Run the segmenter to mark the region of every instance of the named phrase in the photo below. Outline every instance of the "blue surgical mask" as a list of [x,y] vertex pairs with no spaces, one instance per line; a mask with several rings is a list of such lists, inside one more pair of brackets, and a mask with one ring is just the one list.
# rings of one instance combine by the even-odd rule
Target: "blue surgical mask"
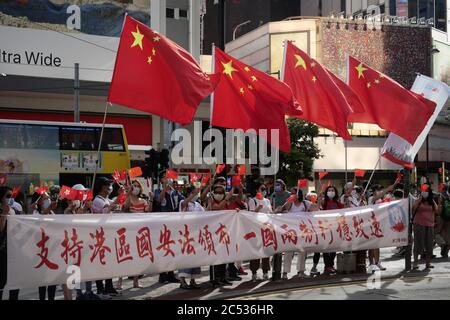
[[7,201],[7,205],[11,207],[14,203],[14,198],[10,197],[12,198],[8,198]]
[[277,192],[281,192],[282,191],[282,187],[278,185],[274,187],[276,188],[274,189],[276,193]]
[[47,209],[49,208],[51,204],[51,200],[48,198],[46,199],[45,199],[42,205],[43,209]]
[[265,198],[267,194],[267,191],[263,191],[262,194]]

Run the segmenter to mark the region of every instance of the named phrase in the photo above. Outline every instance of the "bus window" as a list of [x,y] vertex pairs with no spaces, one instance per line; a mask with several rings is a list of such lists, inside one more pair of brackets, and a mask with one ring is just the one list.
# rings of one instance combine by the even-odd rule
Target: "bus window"
[[26,142],[27,148],[32,149],[50,149],[52,150],[59,149],[59,128],[56,126],[49,126],[29,125],[25,125],[26,138]]
[[9,149],[26,148],[25,134],[25,126],[20,124],[7,124],[3,123],[5,124],[0,124],[0,148],[5,149]]
[[97,149],[96,134],[97,128],[67,127],[61,127],[61,135],[60,142],[61,140],[60,149],[63,150],[80,150],[93,151]]
[[102,151],[125,151],[123,135],[122,134],[122,130],[119,128],[105,128],[104,131],[102,142]]

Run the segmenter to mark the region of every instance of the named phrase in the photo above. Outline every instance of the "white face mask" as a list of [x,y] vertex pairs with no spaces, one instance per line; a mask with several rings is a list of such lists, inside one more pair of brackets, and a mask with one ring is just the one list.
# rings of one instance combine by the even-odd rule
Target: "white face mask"
[[7,205],[11,207],[14,203],[14,198],[10,197],[12,198],[8,198],[7,201]]
[[48,198],[46,199],[45,199],[42,205],[43,210],[44,209],[48,209],[49,208],[51,204],[51,200]]
[[111,194],[113,191],[113,187],[110,185],[108,188],[108,194]]
[[132,194],[136,196],[140,195],[141,192],[140,188],[133,187]]
[[430,193],[427,192],[422,192],[421,194],[422,198],[426,198],[424,199],[428,198],[428,194]]
[[225,195],[223,194],[214,194],[213,196],[216,201],[221,201],[223,200]]
[[328,190],[327,195],[329,199],[333,199],[335,196],[335,192],[333,191],[329,191]]

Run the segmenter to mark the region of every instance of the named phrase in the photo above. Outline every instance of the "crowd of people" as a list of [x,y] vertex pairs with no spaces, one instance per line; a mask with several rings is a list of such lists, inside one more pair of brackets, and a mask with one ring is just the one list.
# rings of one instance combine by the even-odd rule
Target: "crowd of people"
[[[161,212],[198,212],[222,210],[246,210],[256,212],[278,214],[312,212],[323,210],[358,207],[407,197],[401,182],[386,187],[375,185],[365,192],[365,188],[357,183],[356,179],[345,184],[341,194],[335,186],[329,185],[321,193],[311,192],[304,194],[303,190],[297,187],[288,188],[282,179],[275,180],[272,194],[268,194],[268,187],[263,183],[255,183],[250,191],[242,184],[227,191],[226,179],[222,177],[213,177],[206,187],[190,185],[179,188],[176,181],[164,177],[158,189],[146,192],[139,180],[130,180],[126,186],[122,185],[114,190],[115,182],[105,177],[98,177],[93,190],[94,198],[86,201],[61,199],[57,185],[46,192],[33,193],[30,205],[21,191],[13,198],[13,190],[6,186],[0,186],[0,289],[6,285],[7,229],[7,215],[26,214],[40,215],[63,214],[104,214],[116,212],[142,213]],[[414,235],[414,268],[418,268],[420,258],[425,259],[427,269],[432,269],[433,249],[437,243],[441,248],[441,256],[447,258],[450,245],[450,186],[446,186],[442,192],[434,193],[429,183],[420,188],[420,193],[415,189],[410,193],[415,199],[412,209],[412,216]],[[278,280],[277,274],[282,279],[287,280],[291,270],[294,255],[298,255],[296,270],[298,278],[306,277],[305,263],[308,252],[288,252],[260,259],[250,260],[249,267],[254,282],[261,280],[257,271],[262,270],[262,280],[270,280],[269,273],[272,268],[272,280]],[[85,282],[82,289],[76,289],[76,299],[87,300],[108,299],[119,294],[122,289],[123,278],[119,278],[115,286],[112,279],[95,280],[96,293],[93,292],[93,282]],[[241,276],[249,274],[244,270],[242,260],[232,263],[210,266],[210,284],[215,287],[232,285],[232,282],[242,280]],[[160,273],[159,283],[179,283],[182,289],[190,290],[200,288],[196,281],[201,275],[201,268],[197,267],[170,272]],[[335,266],[336,253],[327,252],[323,253],[315,252],[313,256],[313,266],[309,272],[310,277],[319,275],[319,260],[323,257],[323,275],[333,275],[337,273]],[[356,252],[358,265],[365,273],[368,259],[370,272],[386,270],[380,262],[380,249]],[[51,300],[55,299],[56,285],[39,287],[39,300]],[[130,275],[134,288],[142,288],[140,281],[141,275]],[[71,300],[73,292],[63,284],[64,299]],[[11,290],[8,295],[11,300],[18,299],[19,290]],[[82,184],[76,184],[71,189],[83,191],[87,190]],[[395,255],[400,256],[405,255],[405,247],[400,247]]]

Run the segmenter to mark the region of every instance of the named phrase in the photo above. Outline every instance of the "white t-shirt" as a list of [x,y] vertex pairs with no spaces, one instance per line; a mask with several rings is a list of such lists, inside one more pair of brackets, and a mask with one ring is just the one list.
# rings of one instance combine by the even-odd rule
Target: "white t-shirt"
[[23,212],[23,208],[22,208],[21,204],[14,201],[13,206],[12,204],[11,208],[19,212]]
[[310,210],[312,204],[313,203],[307,200],[303,200],[297,207],[295,203],[292,203],[292,205],[288,212],[291,213],[295,213],[306,212]]
[[10,207],[9,214],[10,215],[16,215],[16,213],[12,207]]
[[272,213],[272,207],[269,199],[265,198],[264,198],[261,200],[255,198],[251,198],[249,201],[248,205],[249,207],[249,211],[255,211],[256,207],[260,205],[262,206],[261,210],[258,212],[265,213]]
[[[187,208],[186,212],[204,212],[205,210],[201,205],[200,203],[196,202],[189,202]],[[179,211],[181,212],[185,212],[182,210],[182,206],[180,204]],[[180,203],[182,203],[188,200],[184,200]]]
[[97,195],[94,200],[92,204],[92,211],[94,214],[109,213],[110,213],[110,209],[109,207],[112,203],[112,201],[110,199]]

